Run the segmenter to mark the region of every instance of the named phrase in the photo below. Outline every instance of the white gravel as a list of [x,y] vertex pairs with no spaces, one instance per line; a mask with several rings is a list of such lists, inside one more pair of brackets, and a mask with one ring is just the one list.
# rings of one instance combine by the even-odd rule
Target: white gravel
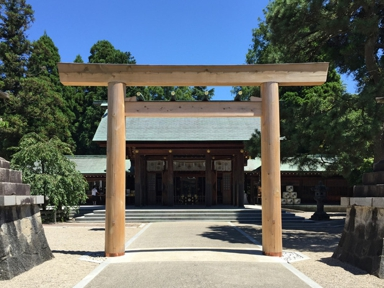
[[[353,266],[333,258],[332,255],[339,242],[344,225],[339,221],[340,225],[330,225],[328,228],[326,222],[322,223],[317,222],[312,228],[307,228],[283,229],[283,248],[287,254],[282,257],[294,267],[323,287],[328,288],[357,287],[361,288],[366,287],[384,287],[384,279],[381,279]],[[261,225],[240,225],[238,226],[258,241],[261,242]],[[309,219],[313,212],[294,213],[295,214]],[[345,218],[339,216],[330,218],[334,220],[341,220]],[[302,255],[306,258],[301,260],[300,257],[296,257],[295,253]]]
[[[8,288],[33,287],[45,288],[73,287],[98,266],[103,259],[104,243],[105,239],[104,224],[63,223],[65,224],[48,224],[44,225],[44,230],[50,247],[53,252],[55,258],[17,276],[10,280],[0,281],[0,287]],[[133,237],[136,233],[140,231],[140,224],[128,224],[125,230],[125,240]]]
[[[55,258],[40,265],[10,280],[0,282],[0,287],[18,288],[23,287],[56,287],[73,287],[98,266],[105,259],[103,255],[104,247],[104,224],[65,223],[44,225],[45,234]],[[283,242],[285,253],[282,258],[323,287],[384,287],[384,281],[361,270],[331,258],[333,252],[340,238],[342,226],[310,230],[306,229],[289,229],[283,230]],[[236,224],[245,232],[260,242],[261,238],[261,226]],[[126,224],[126,242],[142,229],[141,224]]]

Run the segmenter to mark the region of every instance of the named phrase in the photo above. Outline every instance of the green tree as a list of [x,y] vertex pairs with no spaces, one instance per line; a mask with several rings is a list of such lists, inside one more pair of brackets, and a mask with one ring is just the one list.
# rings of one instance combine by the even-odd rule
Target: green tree
[[[384,95],[384,47],[383,43],[384,35],[383,25],[384,21],[384,2],[375,0],[352,1],[348,0],[333,1],[305,0],[276,0],[268,4],[265,15],[266,22],[262,24],[261,28],[268,39],[264,47],[260,46],[261,50],[276,48],[276,50],[289,56],[293,62],[314,61],[329,61],[343,73],[348,73],[353,76],[359,87],[359,102],[364,102],[366,105],[364,109],[374,120],[370,128],[371,140],[374,144],[374,157],[376,161],[384,158],[384,140],[383,136],[384,126],[384,108],[380,105],[376,105],[375,98]],[[258,56],[257,50],[249,58]],[[266,53],[270,55],[274,53]]]
[[[96,104],[96,103],[103,102],[107,102],[107,87],[76,87],[71,90],[77,104],[74,103],[76,119],[73,126],[76,129],[72,135],[76,142],[76,154],[80,155],[81,154],[105,154],[105,149],[100,148],[92,140],[105,109],[106,108]],[[93,45],[90,50],[89,63],[101,63],[124,64],[135,64],[135,60],[129,52],[123,52],[117,49],[108,41],[102,40]],[[81,63],[83,60],[78,56],[74,62]],[[132,90],[132,94],[128,89],[128,94],[135,96],[136,90]]]
[[74,163],[63,155],[72,153],[69,145],[61,141],[56,137],[50,138],[42,137],[35,133],[31,133],[22,137],[16,151],[11,160],[11,168],[23,171],[23,178],[24,182],[31,185],[31,194],[45,196],[44,211],[48,206],[52,206],[54,210],[64,210],[67,214],[72,206],[77,206],[87,198],[86,191],[88,185],[81,173],[76,170]]
[[22,81],[22,88],[17,97],[12,95],[6,104],[6,110],[3,116],[4,121],[8,122],[8,127],[0,127],[0,136],[2,149],[1,153],[7,157],[11,156],[8,148],[16,146],[24,134],[34,132],[42,136],[51,137],[56,136],[63,141],[71,143],[71,135],[69,129],[69,121],[67,116],[63,112],[65,109],[65,102],[62,98],[61,94],[55,91],[56,87],[51,82],[41,78],[35,77],[30,77]]
[[30,43],[27,39],[26,32],[34,20],[32,7],[23,0],[0,0],[0,90],[13,92],[12,93],[16,95],[21,88],[20,79],[24,77],[26,72],[26,66],[30,50]]
[[214,88],[208,90],[206,86],[184,87],[186,86],[168,86],[164,87],[158,86],[150,86],[146,87],[136,87],[138,93],[139,91],[146,101],[167,101],[171,100],[180,101],[196,101],[209,100],[213,97],[214,93]]
[[58,49],[52,40],[45,31],[43,35],[38,40],[31,43],[31,54],[28,60],[27,65],[27,76],[32,77],[38,77],[42,76],[46,77],[57,87],[57,91],[60,93],[63,87],[60,82],[58,70],[57,63],[61,61]]
[[[367,101],[365,95],[351,95],[346,92],[332,62],[325,85],[314,87],[283,87],[279,88],[281,119],[281,135],[286,139],[281,142],[281,155],[283,161],[288,158],[303,166],[312,166],[320,164],[347,177],[358,174],[372,156],[373,144],[372,137],[376,124],[375,111],[376,107],[373,101]],[[252,64],[329,61],[331,54],[327,49],[321,48],[314,35],[311,43],[318,48],[312,51],[292,50],[293,40],[299,33],[304,38],[304,31],[310,31],[313,27],[309,24],[311,17],[304,18],[298,11],[309,3],[317,1],[300,1],[275,1],[270,3],[265,11],[266,20],[260,23],[259,27],[253,30],[252,44],[246,57],[247,64]],[[248,147],[255,154],[259,153],[259,136],[257,132],[251,141],[247,143]],[[259,89],[245,87],[247,97],[259,95]],[[288,37],[295,30],[297,34]],[[314,21],[313,25],[318,25],[313,15]],[[302,25],[307,21],[308,27]],[[240,89],[235,87],[234,92]],[[290,17],[283,13],[287,12]]]
[[4,104],[4,113],[3,118],[10,124],[6,127],[0,127],[0,138],[2,141],[0,144],[1,152],[5,157],[10,157],[10,152],[6,149],[17,145],[23,135],[31,132],[35,132],[42,136],[51,137],[55,136],[74,147],[75,144],[72,138],[71,131],[71,120],[75,119],[71,107],[63,96],[67,95],[67,99],[71,99],[67,89],[60,83],[56,63],[60,61],[58,50],[51,39],[45,33],[41,38],[33,42],[32,51],[28,64],[27,77],[20,79],[20,88],[17,94],[11,94],[10,99]]

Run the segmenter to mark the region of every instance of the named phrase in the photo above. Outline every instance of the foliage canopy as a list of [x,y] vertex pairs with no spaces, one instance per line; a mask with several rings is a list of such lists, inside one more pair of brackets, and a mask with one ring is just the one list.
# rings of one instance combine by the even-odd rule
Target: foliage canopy
[[88,185],[83,176],[76,168],[74,163],[64,156],[72,153],[69,145],[61,141],[56,137],[50,138],[42,137],[35,133],[31,133],[22,137],[18,146],[11,160],[11,165],[13,169],[21,170],[23,174],[23,181],[31,186],[31,194],[36,195],[45,195],[44,211],[48,205],[53,207],[56,210],[64,210],[68,212],[69,208],[78,205],[86,200],[87,196],[85,192],[88,187]]
[[[382,138],[383,108],[375,103],[375,98],[383,91],[381,74],[383,61],[382,45],[384,16],[384,7],[382,1],[360,1],[276,0],[269,3],[265,11],[265,19],[253,32],[252,44],[246,56],[247,63],[252,64],[330,61],[330,69],[326,83],[318,87],[280,87],[281,134],[286,140],[281,141],[282,160],[294,157],[295,161],[302,166],[309,166],[320,163],[330,170],[349,177],[352,183],[361,178],[360,174],[373,159],[374,150],[376,159],[380,159],[383,154]],[[346,92],[336,71],[353,74],[360,88],[359,95],[351,95]],[[258,88],[244,87],[242,97],[246,98],[260,93]],[[258,153],[258,134],[247,144],[254,154]],[[241,87],[235,87],[234,92],[238,91]]]

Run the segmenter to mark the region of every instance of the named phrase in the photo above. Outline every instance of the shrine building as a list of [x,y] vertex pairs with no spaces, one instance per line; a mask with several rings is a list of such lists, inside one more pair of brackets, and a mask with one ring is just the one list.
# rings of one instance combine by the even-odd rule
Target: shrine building
[[[130,168],[126,175],[126,186],[127,204],[133,204],[137,206],[158,205],[172,206],[177,205],[201,205],[210,206],[220,204],[226,205],[243,206],[244,194],[244,168],[247,164],[248,157],[244,147],[244,141],[249,140],[257,127],[260,127],[260,118],[213,117],[195,118],[184,117],[176,118],[130,118],[126,117],[126,156],[130,161]],[[107,143],[107,125],[108,111],[103,117],[94,136],[93,140],[101,146],[105,147]],[[129,197],[134,195],[134,199]]]
[[[246,192],[248,204],[261,204],[261,195],[258,191],[261,184],[261,158],[251,159],[244,147],[244,141],[249,140],[256,129],[260,132],[260,118],[213,117],[203,118],[181,117],[179,118],[126,118],[126,163],[125,167],[126,205],[145,206],[164,206],[193,205],[201,207],[219,205],[242,206],[244,200],[241,196]],[[296,203],[282,198],[282,206],[306,204],[315,204],[312,188],[321,181],[328,187],[326,204],[340,204],[340,197],[349,197],[353,190],[342,176],[330,173],[323,167],[319,166],[314,169],[300,169],[297,164],[289,162],[280,163],[281,177],[281,192],[283,193],[287,186],[292,186],[297,194]],[[100,193],[97,204],[105,204],[106,186],[106,155],[77,155],[67,157],[73,161],[89,183],[88,195],[95,184],[98,188]],[[108,111],[106,111],[92,140],[102,146],[106,147]],[[239,183],[243,193],[236,190],[236,183]]]

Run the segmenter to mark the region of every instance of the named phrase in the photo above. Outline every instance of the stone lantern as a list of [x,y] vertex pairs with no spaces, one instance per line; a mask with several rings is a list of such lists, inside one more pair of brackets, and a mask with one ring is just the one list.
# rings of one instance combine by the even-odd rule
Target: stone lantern
[[311,189],[315,192],[314,198],[317,202],[317,209],[316,211],[311,217],[312,220],[329,220],[329,216],[324,210],[324,201],[326,198],[328,188],[321,182],[323,181],[319,181],[318,185]]

